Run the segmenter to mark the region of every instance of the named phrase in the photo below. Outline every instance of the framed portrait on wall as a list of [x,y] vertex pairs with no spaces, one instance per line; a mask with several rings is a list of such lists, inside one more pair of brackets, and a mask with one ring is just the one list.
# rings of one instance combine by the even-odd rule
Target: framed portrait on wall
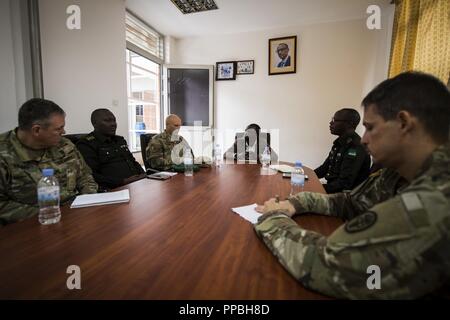
[[216,80],[235,80],[236,78],[236,61],[228,61],[226,62],[217,62],[216,65]]
[[269,39],[268,50],[269,48],[269,75],[287,74],[296,72],[297,43],[297,36],[289,36],[285,37]]
[[238,75],[249,74],[254,74],[254,60],[246,60],[242,61],[238,61],[237,64],[237,73]]

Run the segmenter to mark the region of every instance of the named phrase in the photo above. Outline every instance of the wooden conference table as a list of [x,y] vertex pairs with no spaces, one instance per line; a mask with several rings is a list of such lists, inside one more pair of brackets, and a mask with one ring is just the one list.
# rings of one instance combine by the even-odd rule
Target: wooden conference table
[[[166,181],[144,179],[128,185],[131,199],[129,203],[74,209],[63,207],[61,223],[49,226],[40,226],[37,217],[0,228],[0,298],[5,299],[81,299],[321,299],[326,297],[306,289],[290,276],[257,236],[251,224],[232,212],[230,208],[256,203],[260,203],[277,194],[282,198],[289,194],[290,182],[279,174],[269,176],[260,174],[260,166],[252,164],[229,164],[218,170],[214,168],[202,169],[191,178],[180,174]],[[328,235],[340,225],[341,221],[335,218],[313,215],[294,218],[303,227]],[[81,270],[81,290],[69,290],[66,286],[67,278],[71,275],[65,272],[70,265],[78,265]],[[311,169],[305,169],[310,178],[304,190],[325,192]]]

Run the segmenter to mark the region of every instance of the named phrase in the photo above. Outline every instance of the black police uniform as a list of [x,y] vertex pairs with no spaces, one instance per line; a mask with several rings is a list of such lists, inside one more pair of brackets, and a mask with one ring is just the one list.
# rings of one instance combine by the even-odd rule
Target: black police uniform
[[323,186],[328,193],[333,193],[340,192],[344,190],[351,190],[362,182],[368,177],[370,168],[370,157],[361,142],[361,137],[355,132],[346,134],[338,138],[333,142],[333,146],[325,162],[319,167],[314,170],[318,177],[321,178],[325,177],[328,183]]
[[128,148],[126,140],[123,137],[118,135],[110,137],[94,131],[89,134],[78,141],[76,146],[83,156],[86,162],[92,170],[94,178],[101,188],[106,189],[111,189],[122,185],[124,179],[136,175],[144,173],[143,168],[135,159]]

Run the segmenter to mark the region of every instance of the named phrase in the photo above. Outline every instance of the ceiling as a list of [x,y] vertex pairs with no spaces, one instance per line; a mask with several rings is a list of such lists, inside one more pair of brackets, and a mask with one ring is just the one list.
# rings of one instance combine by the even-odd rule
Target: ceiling
[[369,5],[379,5],[381,9],[390,5],[391,0],[215,0],[219,9],[215,10],[183,15],[170,0],[126,0],[126,7],[164,35],[168,35],[178,38],[182,38],[194,36],[213,35],[246,32],[307,24],[360,19],[368,16],[366,10]]

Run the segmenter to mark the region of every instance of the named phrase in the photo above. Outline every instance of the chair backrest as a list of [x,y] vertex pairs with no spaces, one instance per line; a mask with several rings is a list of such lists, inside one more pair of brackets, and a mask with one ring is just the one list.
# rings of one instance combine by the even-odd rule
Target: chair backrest
[[76,145],[78,141],[87,135],[87,133],[83,133],[79,134],[67,134],[62,136],[68,139],[74,144]]
[[154,133],[144,133],[140,135],[140,137],[141,153],[144,165],[146,169],[147,170],[151,168],[150,164],[147,160],[147,155],[146,150],[149,143],[152,138],[156,135],[158,134]]
[[[270,133],[264,132],[260,132],[258,136],[257,135],[256,147],[257,153],[258,151],[257,163],[260,163],[260,157],[264,150],[264,148],[267,144],[270,148]],[[255,138],[250,137],[244,132],[239,132],[235,134],[234,152],[237,156],[237,152],[238,140],[241,139],[245,139],[244,145],[252,143],[251,138],[253,139]],[[245,160],[249,160],[249,153],[247,149],[245,151]],[[265,145],[261,145],[263,144],[265,140]],[[260,141],[264,141],[260,143]]]

